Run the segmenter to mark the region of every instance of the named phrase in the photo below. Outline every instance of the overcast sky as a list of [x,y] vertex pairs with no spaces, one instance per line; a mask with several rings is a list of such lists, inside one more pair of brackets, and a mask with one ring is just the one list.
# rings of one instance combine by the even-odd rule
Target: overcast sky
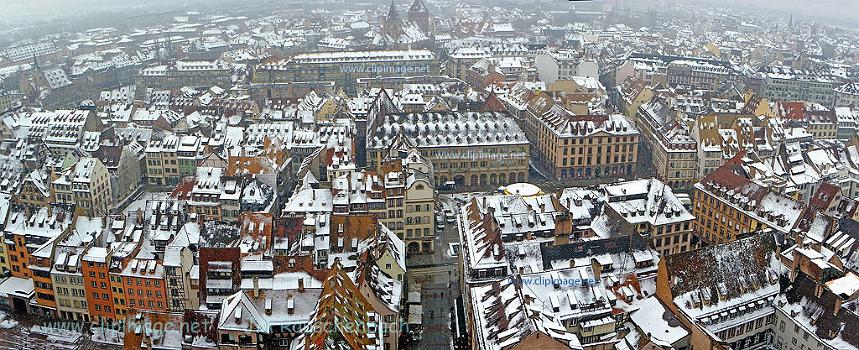
[[829,18],[843,22],[849,22],[854,23],[854,28],[859,28],[859,0],[809,0],[805,1],[801,0],[684,0],[687,2],[696,3],[705,3],[713,6],[730,7],[736,6],[755,7],[789,14],[792,13],[795,18],[810,16],[816,19],[821,20]]
[[[0,11],[0,16],[7,17],[13,16],[48,15],[72,14],[84,11],[100,11],[144,4],[154,4],[158,5],[167,4],[185,4],[193,2],[197,2],[201,0],[146,0],[140,1],[118,0],[0,0],[3,4],[3,11]],[[736,4],[741,5],[752,5],[799,14],[808,14],[839,17],[856,17],[859,12],[859,0],[722,0],[684,0],[687,1],[726,5]],[[612,4],[615,0],[596,0]],[[408,0],[394,0],[398,2],[411,2]],[[664,2],[670,4],[674,0],[664,0]],[[236,2],[251,1],[253,0],[236,0]],[[484,0],[471,0],[484,3]]]
[[[0,0],[2,4],[0,14],[0,33],[13,31],[17,28],[79,18],[94,14],[120,11],[137,12],[144,12],[141,7],[159,11],[171,8],[185,8],[192,3],[201,3],[208,4],[231,1],[238,3],[259,2],[255,0],[145,0],[138,1],[129,0]],[[854,28],[859,28],[859,0],[692,0],[662,0],[666,5],[678,1],[705,4],[709,7],[757,7],[784,14],[794,13],[794,17],[812,16],[819,20],[831,19],[842,25],[848,24]],[[641,4],[656,0],[595,0],[608,4],[613,4],[617,1]],[[485,4],[493,0],[464,0],[468,2]],[[410,3],[412,0],[393,0],[398,3]],[[378,0],[380,4],[390,0]],[[528,0],[518,0],[524,3],[531,2]]]

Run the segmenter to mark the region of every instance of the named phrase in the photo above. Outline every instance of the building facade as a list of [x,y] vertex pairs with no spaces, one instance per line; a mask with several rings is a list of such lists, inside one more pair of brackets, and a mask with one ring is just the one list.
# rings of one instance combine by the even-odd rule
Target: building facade
[[163,264],[156,260],[132,259],[126,267],[118,274],[111,274],[114,279],[124,285],[125,297],[127,309],[155,311],[164,312],[168,311],[166,286]]
[[698,169],[697,144],[685,126],[675,119],[676,115],[671,111],[667,101],[660,99],[656,99],[640,107],[636,124],[641,133],[643,147],[642,152],[642,158],[649,163],[656,176],[675,190],[689,190],[697,180]]
[[772,101],[804,101],[818,103],[828,107],[832,107],[836,97],[836,79],[824,72],[796,69],[784,66],[763,66],[751,79],[760,81],[760,95]]
[[695,217],[684,207],[671,188],[660,181],[655,179],[622,182],[608,185],[604,189],[607,202],[605,206],[605,212],[611,225],[619,225],[619,232],[633,232],[649,239],[655,250],[663,256],[690,251],[693,247],[693,226]]
[[697,236],[706,244],[731,242],[742,236],[768,228],[787,234],[794,226],[805,210],[805,206],[792,198],[774,192],[735,173],[727,165],[720,168],[694,185],[693,206],[693,213],[696,219],[694,228]]
[[356,84],[358,78],[363,78],[383,76],[407,76],[436,75],[439,71],[439,64],[434,54],[427,50],[395,50],[393,51],[354,51],[311,53],[300,54],[281,62],[263,65],[256,70],[253,77],[253,83],[275,83],[325,81],[333,81],[348,93],[355,93],[357,89]]
[[191,61],[179,60],[172,64],[168,65],[157,65],[144,68],[140,70],[137,79],[137,91],[146,91],[146,88],[151,87],[165,89],[176,89],[188,86],[205,87],[217,86],[223,88],[229,88],[232,84],[232,67],[223,60],[207,61]]
[[587,179],[595,179],[595,181],[611,181],[621,178],[635,177],[637,169],[637,160],[640,134],[633,124],[622,115],[576,115],[555,103],[545,93],[531,101],[524,123],[525,134],[531,142],[531,158],[545,171],[546,175],[560,182]]
[[57,179],[51,183],[57,202],[69,205],[75,205],[83,210],[88,215],[107,215],[113,208],[113,201],[112,188],[110,182],[110,175],[106,166],[97,158],[86,157],[81,159]]
[[[470,112],[418,113],[405,114],[395,113],[380,116],[368,122],[367,151],[367,166],[378,168],[391,145],[401,132],[434,166],[433,184],[443,184],[452,181],[458,186],[494,188],[500,185],[528,181],[529,143],[509,114],[502,112]],[[394,130],[394,123],[402,125],[402,129]]]
[[180,181],[179,162],[178,157],[179,137],[174,135],[168,135],[160,140],[155,139],[150,140],[145,150],[146,156],[146,176],[150,185],[175,185]]

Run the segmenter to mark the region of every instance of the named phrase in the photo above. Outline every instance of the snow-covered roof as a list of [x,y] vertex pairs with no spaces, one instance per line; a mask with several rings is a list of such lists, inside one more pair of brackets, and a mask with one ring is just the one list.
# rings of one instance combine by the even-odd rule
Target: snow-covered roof
[[639,309],[630,314],[630,320],[641,330],[642,334],[648,335],[655,344],[663,346],[670,346],[678,342],[691,334],[682,324],[673,313],[665,308],[659,300],[655,296],[651,296],[642,301],[638,304]]

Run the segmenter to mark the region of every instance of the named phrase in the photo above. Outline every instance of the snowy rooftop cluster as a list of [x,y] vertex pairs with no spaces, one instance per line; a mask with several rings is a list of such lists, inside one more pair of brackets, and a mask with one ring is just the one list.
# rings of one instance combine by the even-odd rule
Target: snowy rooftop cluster
[[[404,315],[413,325],[422,319],[420,291],[439,281],[417,283],[407,264],[429,260],[460,276],[465,314],[454,312],[457,333],[468,334],[480,349],[613,347],[617,350],[741,347],[803,347],[778,341],[802,328],[806,347],[857,348],[859,241],[859,70],[855,64],[859,33],[829,23],[772,12],[680,4],[636,12],[617,6],[542,4],[540,8],[411,0],[407,3],[343,7],[333,2],[268,10],[266,3],[222,9],[223,14],[187,8],[133,28],[96,28],[13,41],[0,51],[0,217],[5,238],[0,264],[12,276],[0,282],[0,294],[24,299],[28,314],[43,309],[69,319],[123,318],[130,327],[124,337],[105,331],[93,340],[161,348],[261,347],[264,340],[292,349],[397,349],[401,335],[381,326]],[[568,163],[569,144],[590,145],[599,153],[620,147],[641,153],[620,179],[581,163],[586,179],[569,180],[574,172],[543,168],[544,163]],[[153,323],[210,323],[204,330],[148,329]],[[344,321],[372,326],[360,334],[345,329]],[[339,329],[304,327],[334,320]],[[713,222],[723,244],[711,241]]]

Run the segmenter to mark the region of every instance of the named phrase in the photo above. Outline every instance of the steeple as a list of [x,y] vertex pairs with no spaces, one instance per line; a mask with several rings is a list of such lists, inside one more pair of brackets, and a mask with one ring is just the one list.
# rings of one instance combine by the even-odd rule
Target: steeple
[[422,0],[415,0],[412,4],[409,10],[409,13],[428,12],[428,10],[426,6]]
[[403,32],[403,21],[397,12],[395,6],[394,1],[392,0],[388,13],[382,25],[382,34],[395,44],[399,39]]
[[416,24],[426,33],[432,32],[433,30],[429,11],[423,0],[414,0],[407,14],[409,21]]
[[385,20],[387,24],[396,21],[400,21],[400,19],[399,15],[396,10],[394,1],[392,0],[389,9],[388,13]]

